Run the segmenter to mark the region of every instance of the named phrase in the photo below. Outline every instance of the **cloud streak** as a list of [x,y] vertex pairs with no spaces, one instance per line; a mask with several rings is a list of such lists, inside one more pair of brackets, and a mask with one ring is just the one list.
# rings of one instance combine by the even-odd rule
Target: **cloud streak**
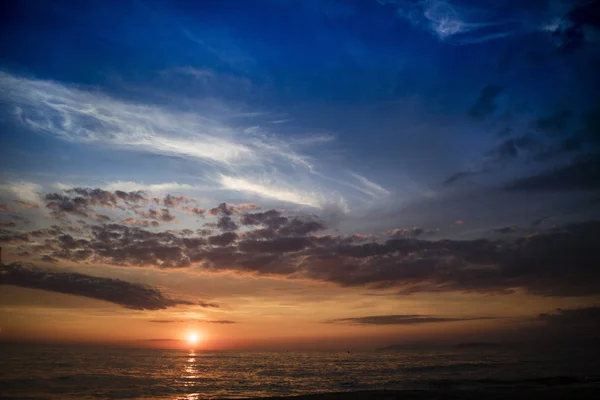
[[451,322],[490,319],[489,317],[464,318],[458,317],[438,317],[427,315],[379,315],[377,316],[371,316],[333,319],[326,322],[331,323],[357,325],[411,325],[431,323]]
[[181,305],[200,305],[204,307],[216,307],[215,304],[203,302],[197,303],[168,297],[156,287],[128,282],[116,279],[96,277],[77,273],[58,272],[41,269],[31,265],[25,265],[14,263],[0,267],[0,285],[11,285],[79,296],[110,302],[129,309],[140,310],[159,310]]

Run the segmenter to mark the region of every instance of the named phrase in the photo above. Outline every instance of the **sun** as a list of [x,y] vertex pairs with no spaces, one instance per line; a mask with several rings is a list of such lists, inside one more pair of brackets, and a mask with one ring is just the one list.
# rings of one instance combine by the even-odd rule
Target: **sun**
[[188,343],[192,344],[196,344],[198,341],[199,337],[197,333],[190,333],[188,336]]

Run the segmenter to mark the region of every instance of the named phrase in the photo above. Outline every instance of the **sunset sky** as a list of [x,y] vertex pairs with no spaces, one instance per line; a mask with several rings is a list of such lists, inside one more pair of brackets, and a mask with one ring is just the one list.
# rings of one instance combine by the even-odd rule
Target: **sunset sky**
[[51,341],[112,343],[157,347],[187,347],[189,334],[198,334],[197,349],[373,348],[416,342],[513,341],[584,336],[600,322],[600,38],[599,1],[275,0],[253,1],[44,1],[3,2],[0,6],[0,238],[3,265],[0,269],[0,341]]

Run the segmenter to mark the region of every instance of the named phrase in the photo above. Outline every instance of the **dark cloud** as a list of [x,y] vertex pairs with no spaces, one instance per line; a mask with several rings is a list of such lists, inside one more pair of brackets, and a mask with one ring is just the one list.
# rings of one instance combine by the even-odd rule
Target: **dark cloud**
[[[125,308],[139,310],[158,310],[180,305],[191,305],[195,303],[183,300],[172,299],[166,296],[156,287],[128,282],[116,279],[95,277],[77,273],[54,272],[40,269],[34,266],[15,263],[0,267],[0,285],[11,285],[54,292],[86,297],[115,303]],[[216,306],[209,303],[202,303],[203,306]]]
[[502,228],[494,229],[493,232],[494,232],[502,234],[509,234],[518,232],[520,230],[518,227],[514,226],[507,226]]
[[12,228],[16,227],[16,223],[11,221],[0,221],[0,227],[7,228]]
[[51,240],[51,257],[79,262],[92,260],[122,266],[152,265],[162,268],[180,268],[200,263],[204,269],[212,271],[237,271],[270,276],[297,277],[330,282],[343,286],[363,286],[373,288],[396,288],[397,293],[405,295],[420,292],[455,292],[510,293],[517,289],[544,296],[582,296],[600,293],[600,272],[595,268],[597,257],[595,249],[600,247],[599,222],[588,222],[555,228],[534,234],[501,241],[483,240],[460,241],[450,240],[422,240],[416,237],[391,238],[385,241],[372,241],[362,238],[331,236],[261,236],[253,233],[240,238],[232,231],[209,237],[187,237],[175,232],[151,232],[138,228],[112,224],[92,227],[90,239],[77,239],[65,233]]
[[240,224],[246,226],[255,226],[259,225],[266,228],[255,233],[263,238],[279,236],[302,236],[326,229],[322,222],[311,216],[289,218],[282,215],[279,211],[274,210],[270,210],[265,212],[243,214],[240,218]]
[[142,216],[142,217],[151,219],[164,222],[169,222],[174,221],[176,217],[172,214],[168,208],[163,208],[159,210],[155,209],[150,209],[146,212],[139,210],[134,210],[135,214]]
[[569,165],[549,170],[533,176],[518,179],[510,183],[506,186],[507,190],[516,191],[558,191],[581,190],[595,190],[600,189],[600,155],[594,154],[576,160]]
[[128,206],[144,204],[148,201],[143,192],[139,191],[131,192],[116,191],[112,192],[100,189],[82,188],[75,188],[66,190],[59,193],[50,193],[45,195],[46,206],[51,209],[56,217],[60,217],[71,214],[88,217],[93,213],[92,207],[114,208],[118,206]]
[[491,114],[495,111],[497,107],[495,103],[497,97],[502,91],[502,87],[494,85],[488,85],[482,89],[478,97],[470,108],[469,113],[472,117],[478,119],[482,119]]
[[44,255],[41,259],[41,261],[46,262],[56,263],[60,260],[58,260],[47,255]]
[[138,226],[147,227],[157,227],[159,226],[159,222],[140,219],[134,218],[126,218],[121,221],[122,224]]
[[200,216],[204,216],[207,210],[203,208],[192,206],[180,206],[178,209],[183,212],[187,213],[191,215]]
[[250,210],[256,210],[261,208],[257,205],[252,203],[245,203],[236,205],[234,204],[221,203],[216,207],[212,208],[207,211],[207,214],[215,216],[222,215],[229,216],[233,214],[242,214]]
[[199,231],[172,230],[160,232],[151,232],[140,227],[114,223],[84,226],[79,232],[56,226],[18,235],[3,233],[0,240],[19,244],[19,251],[75,262],[96,262],[126,267],[137,266],[155,266],[161,268],[186,268],[194,265],[204,271],[232,271],[258,275],[308,279],[329,282],[344,286],[361,286],[375,289],[388,288],[401,295],[423,292],[511,293],[518,289],[540,296],[582,296],[600,293],[600,272],[595,268],[596,248],[600,248],[599,222],[580,223],[536,232],[511,226],[499,228],[497,233],[514,233],[497,240],[423,240],[429,231],[417,227],[391,231],[385,236],[336,236],[316,233],[327,228],[315,216],[286,216],[275,210],[234,215],[233,207],[223,203],[214,209],[222,228],[235,220],[245,228],[240,232],[228,231],[215,235],[205,228]]
[[403,228],[395,229],[387,233],[389,237],[394,238],[417,238],[423,236],[434,236],[438,230],[432,229],[425,229],[417,227],[409,228]]
[[484,171],[481,170],[474,170],[470,171],[464,171],[458,172],[453,174],[444,181],[444,184],[452,184],[458,181],[468,177],[478,175]]
[[451,184],[468,177],[492,172],[507,165],[508,163],[517,159],[524,154],[532,153],[536,149],[537,141],[531,136],[525,136],[506,139],[494,148],[485,153],[480,165],[468,171],[462,171],[455,173],[445,180],[443,184]]
[[282,237],[269,240],[244,240],[239,243],[238,248],[242,251],[248,253],[280,253],[297,252],[313,245],[313,243],[309,238],[303,237]]
[[588,39],[588,35],[586,33],[586,29],[591,29],[600,30],[600,1],[596,0],[589,1],[573,1],[573,7],[564,17],[560,27],[553,32],[553,36],[557,41],[558,46],[565,52],[569,53],[581,48]]
[[90,216],[91,218],[100,222],[107,222],[111,220],[112,219],[108,216],[103,214],[91,214]]
[[531,222],[531,227],[533,228],[537,228],[541,226],[543,222],[544,221],[549,218],[551,217],[549,216],[543,216]]
[[227,246],[234,242],[237,238],[236,234],[232,232],[226,232],[219,235],[212,236],[208,238],[208,242],[213,245],[220,246]]
[[24,233],[12,233],[9,231],[5,232],[1,232],[3,233],[0,235],[0,243],[23,243],[28,242],[30,241],[30,237],[28,234]]
[[220,217],[216,226],[216,227],[222,231],[234,231],[238,229],[238,225],[228,216],[223,216],[221,217]]
[[381,315],[379,316],[371,316],[348,318],[343,318],[326,321],[329,323],[337,323],[357,325],[411,325],[429,323],[451,322],[460,321],[465,321],[487,319],[490,317],[468,318],[437,317],[428,315]]
[[540,118],[535,121],[535,125],[538,130],[551,135],[555,135],[562,134],[567,128],[569,123],[573,117],[573,112],[568,109],[563,109],[558,111],[552,115]]
[[183,204],[194,202],[196,201],[195,199],[183,196],[178,197],[167,194],[164,198],[160,199],[161,198],[154,198],[153,201],[158,205],[163,205],[167,207],[176,208]]
[[538,317],[548,325],[563,327],[567,326],[581,328],[592,326],[596,327],[598,332],[600,329],[600,306],[594,306],[592,307],[570,309],[558,309],[551,313],[542,313]]

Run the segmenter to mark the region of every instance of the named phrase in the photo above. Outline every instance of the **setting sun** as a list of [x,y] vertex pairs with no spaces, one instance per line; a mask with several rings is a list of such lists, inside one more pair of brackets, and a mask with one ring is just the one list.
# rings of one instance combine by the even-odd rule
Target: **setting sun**
[[196,344],[197,343],[199,338],[197,333],[190,333],[188,337],[188,343],[192,344]]

